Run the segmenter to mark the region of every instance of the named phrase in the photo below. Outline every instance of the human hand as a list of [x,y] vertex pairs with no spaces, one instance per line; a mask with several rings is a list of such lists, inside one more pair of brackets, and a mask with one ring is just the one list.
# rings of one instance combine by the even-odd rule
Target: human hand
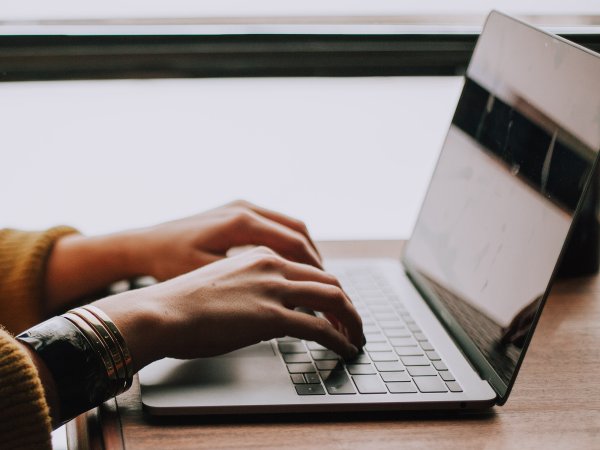
[[236,201],[206,212],[182,219],[139,230],[130,234],[135,244],[132,251],[137,254],[131,259],[137,262],[138,272],[152,276],[159,280],[166,280],[224,258],[230,248],[251,245],[260,245],[269,247],[287,259],[321,268],[321,260],[317,249],[310,237],[305,224],[298,220],[257,206],[245,201]]
[[249,245],[266,245],[288,259],[321,267],[320,256],[303,223],[287,216],[261,208],[244,201],[237,201],[227,205],[190,217],[146,228],[99,236],[70,235],[59,240],[55,245],[48,261],[45,286],[46,296],[46,309],[49,315],[63,310],[64,306],[75,300],[98,291],[116,281],[146,275],[150,275],[161,281],[183,274],[223,258],[231,248]]
[[[231,257],[162,283],[99,300],[94,304],[108,314],[123,334],[132,354],[136,371],[153,361],[164,357],[189,358],[213,356],[266,340],[287,335],[318,342],[345,357],[353,357],[364,344],[361,319],[335,277],[312,266],[290,261],[262,246],[239,255]],[[329,320],[293,310],[299,306],[323,312]]]

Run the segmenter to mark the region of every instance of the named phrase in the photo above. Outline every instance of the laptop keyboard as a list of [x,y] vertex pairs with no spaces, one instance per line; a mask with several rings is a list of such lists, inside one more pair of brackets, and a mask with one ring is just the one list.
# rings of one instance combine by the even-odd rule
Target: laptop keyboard
[[461,387],[425,335],[412,318],[383,276],[373,269],[361,268],[347,270],[336,275],[362,317],[367,344],[359,355],[351,360],[342,360],[337,354],[315,342],[309,342],[289,337],[277,339],[277,345],[298,395],[398,394],[462,392]]

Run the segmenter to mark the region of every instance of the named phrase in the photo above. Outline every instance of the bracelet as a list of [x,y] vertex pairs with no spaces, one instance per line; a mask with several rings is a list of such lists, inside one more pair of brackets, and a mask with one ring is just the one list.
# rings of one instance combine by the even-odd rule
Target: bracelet
[[108,316],[100,309],[92,305],[87,305],[82,308],[87,310],[96,316],[100,320],[103,322],[117,343],[121,352],[125,366],[127,384],[125,389],[128,389],[131,385],[133,377],[133,369],[132,358],[128,348],[122,335],[116,326]]
[[80,414],[98,405],[110,397],[111,384],[106,372],[105,365],[92,345],[78,327],[64,317],[54,317],[18,335],[17,339],[31,347],[42,359],[52,375],[55,383],[60,404],[58,422],[63,423]]
[[105,313],[96,307],[90,305],[74,309],[59,317],[52,318],[18,335],[17,339],[28,345],[35,350],[44,362],[53,376],[60,402],[60,415],[59,422],[64,423],[74,417],[125,391],[131,386],[133,377],[132,359],[123,337],[117,327]]

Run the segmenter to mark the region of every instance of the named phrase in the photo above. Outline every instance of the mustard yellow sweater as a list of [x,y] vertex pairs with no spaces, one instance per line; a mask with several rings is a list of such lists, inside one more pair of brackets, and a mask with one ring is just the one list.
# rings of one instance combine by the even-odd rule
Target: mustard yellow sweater
[[33,362],[12,337],[11,333],[18,333],[45,319],[43,303],[44,291],[44,280],[47,261],[54,244],[60,237],[75,232],[71,227],[58,227],[42,232],[26,232],[14,230],[0,230],[0,449],[51,449],[50,435],[51,427],[49,410],[45,400],[43,389]]

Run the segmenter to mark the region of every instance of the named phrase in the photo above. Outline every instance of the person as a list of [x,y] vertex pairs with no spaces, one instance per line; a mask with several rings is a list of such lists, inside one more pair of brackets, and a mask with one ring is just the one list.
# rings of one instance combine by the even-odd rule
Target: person
[[[237,201],[204,213],[152,227],[87,238],[70,227],[58,227],[42,232],[0,230],[0,322],[5,328],[0,333],[0,441],[2,448],[50,448],[50,431],[78,414],[127,389],[133,374],[148,364],[163,357],[192,358],[213,356],[276,337],[289,336],[316,341],[345,357],[355,356],[364,344],[361,319],[335,277],[323,270],[321,257],[304,224],[297,220],[243,201]],[[144,275],[153,276],[159,282],[151,286],[102,298],[88,305],[65,311],[114,282]],[[230,248],[255,246],[250,250],[227,257]],[[299,312],[298,307],[321,311],[324,317]]]

